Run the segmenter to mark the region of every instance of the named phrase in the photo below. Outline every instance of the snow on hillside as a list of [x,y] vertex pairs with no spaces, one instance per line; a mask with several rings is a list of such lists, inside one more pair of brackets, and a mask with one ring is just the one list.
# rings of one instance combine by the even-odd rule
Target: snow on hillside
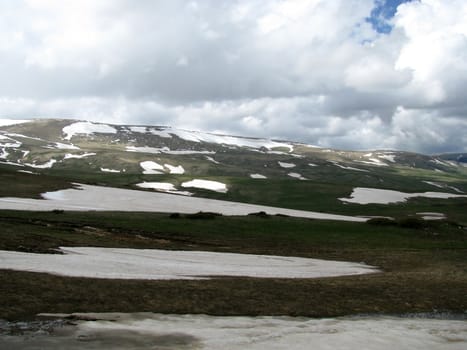
[[53,166],[57,161],[56,159],[51,159],[47,162],[42,164],[30,163],[25,163],[23,164],[29,167],[35,168],[42,169],[52,168]]
[[9,126],[14,125],[31,122],[33,120],[26,120],[4,119],[0,119],[0,127],[5,126]]
[[290,163],[278,161],[279,166],[283,168],[291,168],[296,167],[296,165],[292,163]]
[[467,195],[460,195],[448,193],[436,192],[412,193],[407,193],[391,190],[371,188],[354,188],[349,198],[339,198],[340,201],[351,203],[366,204],[385,204],[403,202],[410,198],[418,197],[435,198],[443,199],[467,197]]
[[271,215],[281,214],[296,217],[344,221],[365,222],[365,218],[316,212],[257,205],[195,197],[184,197],[162,193],[141,191],[80,184],[75,184],[78,188],[43,193],[42,197],[47,200],[39,199],[4,197],[0,197],[0,209],[47,211],[55,209],[86,211],[92,210],[105,211],[130,211],[176,213],[195,213],[201,211],[214,212],[226,215],[245,215],[262,211]]
[[76,122],[65,127],[61,130],[65,136],[62,139],[70,141],[74,135],[90,135],[96,133],[116,134],[117,130],[113,127],[109,125],[89,122]]
[[241,137],[217,134],[198,131],[191,131],[168,127],[161,128],[161,130],[149,127],[132,126],[128,128],[133,132],[140,133],[148,133],[162,137],[168,138],[174,135],[186,141],[194,142],[198,143],[202,142],[241,147],[245,147],[257,149],[262,148],[270,149],[275,148],[287,148],[291,153],[293,150],[293,145],[290,143],[276,141],[265,139],[261,139]]
[[161,165],[153,161],[144,161],[140,163],[140,165],[143,169],[143,174],[161,174],[163,173],[164,167]]
[[204,189],[210,190],[212,191],[224,193],[227,192],[227,186],[223,183],[215,181],[203,180],[197,179],[193,179],[195,180],[188,181],[181,184],[182,187],[190,187]]
[[91,156],[95,156],[96,154],[97,153],[90,152],[90,153],[76,154],[72,154],[68,153],[66,154],[65,155],[63,159],[65,160],[70,159],[80,159]]
[[170,174],[184,174],[185,172],[184,168],[180,165],[176,166],[173,166],[168,164],[164,164],[164,167],[168,169]]
[[136,146],[126,146],[126,151],[131,152],[145,153],[154,154],[159,154],[163,153],[164,154],[179,155],[202,154],[215,154],[215,152],[213,151],[208,151],[186,150],[171,150],[167,147],[160,147],[162,148],[143,146],[138,147]]
[[308,180],[301,175],[301,174],[293,172],[291,172],[287,174],[288,176],[299,179],[300,180]]
[[254,179],[267,179],[267,177],[263,175],[259,174],[250,174],[250,177]]

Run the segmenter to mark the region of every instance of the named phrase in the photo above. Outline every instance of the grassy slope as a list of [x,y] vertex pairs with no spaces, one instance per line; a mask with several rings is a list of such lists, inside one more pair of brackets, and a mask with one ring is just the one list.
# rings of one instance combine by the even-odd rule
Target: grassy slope
[[365,262],[382,268],[385,272],[373,275],[305,280],[229,278],[206,281],[131,281],[70,278],[23,272],[0,271],[3,282],[0,286],[0,318],[28,318],[39,312],[118,311],[148,311],[172,313],[204,313],[221,315],[289,315],[330,316],[359,313],[385,312],[390,313],[444,311],[463,312],[467,307],[465,292],[467,288],[467,234],[465,229],[445,222],[428,223],[416,229],[402,227],[299,219],[283,217],[221,217],[198,219],[183,216],[176,219],[160,214],[124,213],[38,213],[3,211],[0,215],[2,226],[1,249],[43,252],[58,246],[98,246],[203,250],[289,255]]

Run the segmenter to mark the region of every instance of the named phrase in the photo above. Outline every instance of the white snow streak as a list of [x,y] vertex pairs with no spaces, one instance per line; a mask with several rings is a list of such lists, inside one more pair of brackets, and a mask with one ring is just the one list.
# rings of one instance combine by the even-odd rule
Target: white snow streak
[[368,204],[372,203],[377,204],[385,204],[403,202],[410,198],[419,197],[434,198],[438,198],[442,199],[467,197],[467,195],[458,195],[449,193],[435,192],[413,193],[407,193],[391,190],[368,188],[355,188],[351,194],[350,198],[340,198],[338,199],[344,202],[363,204]]

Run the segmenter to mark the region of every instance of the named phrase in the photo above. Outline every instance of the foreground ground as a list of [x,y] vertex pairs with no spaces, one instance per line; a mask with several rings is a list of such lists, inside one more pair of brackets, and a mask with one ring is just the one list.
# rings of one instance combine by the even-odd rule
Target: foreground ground
[[1,211],[0,217],[1,226],[0,249],[30,252],[51,253],[59,246],[88,246],[177,249],[296,256],[362,262],[379,267],[385,272],[369,275],[314,279],[278,279],[226,278],[198,281],[129,281],[61,277],[46,274],[1,270],[0,301],[0,319],[30,319],[40,312],[64,313],[79,312],[123,312],[146,311],[162,313],[200,313],[214,315],[293,315],[321,317],[368,313],[452,312],[463,313],[467,310],[467,230],[459,224],[445,221],[424,222],[416,219],[407,219],[392,223],[381,221],[366,223],[338,222],[271,216],[224,217],[213,215],[178,215],[138,213],[55,212],[37,213],[33,212]]

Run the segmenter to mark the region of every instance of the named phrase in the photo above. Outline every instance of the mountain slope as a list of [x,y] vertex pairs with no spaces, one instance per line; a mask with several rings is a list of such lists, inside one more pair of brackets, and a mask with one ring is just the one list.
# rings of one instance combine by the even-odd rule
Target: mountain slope
[[[2,196],[37,196],[46,189],[64,188],[63,182],[75,182],[144,190],[151,190],[308,210],[320,210],[340,213],[379,214],[381,209],[343,203],[339,198],[348,197],[356,186],[412,192],[440,191],[459,195],[467,192],[467,170],[458,157],[432,156],[400,151],[369,151],[363,152],[326,149],[295,142],[242,137],[183,130],[162,126],[140,126],[112,125],[73,120],[42,119],[27,121],[0,121],[0,168],[4,185],[0,192]],[[434,200],[411,198],[411,202],[419,201],[426,210]],[[37,183],[37,186],[29,184],[28,190],[19,191],[19,184]],[[451,199],[442,203],[457,203],[463,199]]]

